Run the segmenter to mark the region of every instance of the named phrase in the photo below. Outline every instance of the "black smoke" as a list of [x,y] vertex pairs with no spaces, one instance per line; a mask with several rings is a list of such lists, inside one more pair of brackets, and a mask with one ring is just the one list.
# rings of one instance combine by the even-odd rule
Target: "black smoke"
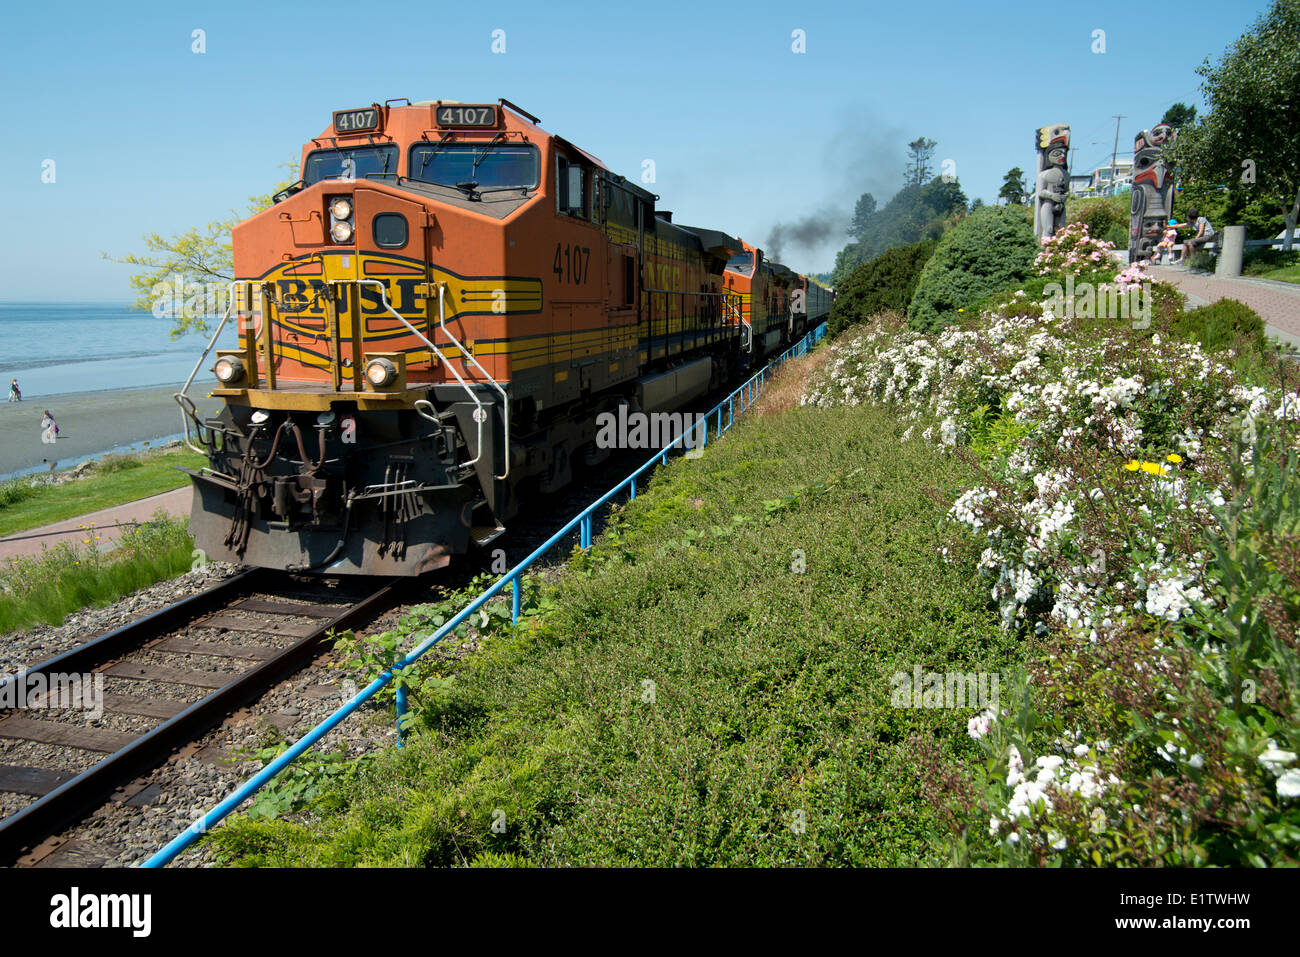
[[[798,255],[801,260],[820,259],[828,270],[835,255],[850,239],[848,232],[856,203],[863,193],[871,192],[882,206],[902,187],[909,137],[901,127],[878,120],[864,107],[840,111],[837,127],[801,137],[790,148],[819,150],[822,158],[823,177],[816,183],[782,183],[783,191],[798,190],[809,198],[809,212],[791,219],[779,219],[770,227],[764,250],[765,255],[779,261],[782,255]],[[790,209],[788,200],[780,205]]]

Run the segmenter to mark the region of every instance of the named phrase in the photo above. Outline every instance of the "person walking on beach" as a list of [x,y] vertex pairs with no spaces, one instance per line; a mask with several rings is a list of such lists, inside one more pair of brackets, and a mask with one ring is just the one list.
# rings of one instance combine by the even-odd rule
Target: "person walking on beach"
[[21,392],[18,384],[16,378],[12,378],[7,402],[12,402],[16,401],[21,402],[22,400]]
[[45,410],[41,425],[42,431],[41,435],[43,443],[50,444],[55,444],[59,433],[59,428],[54,418],[49,410]]

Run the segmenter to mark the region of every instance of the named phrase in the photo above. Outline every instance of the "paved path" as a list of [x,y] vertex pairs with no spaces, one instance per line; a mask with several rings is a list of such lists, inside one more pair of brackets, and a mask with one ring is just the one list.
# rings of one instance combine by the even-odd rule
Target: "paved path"
[[147,498],[104,509],[60,522],[21,532],[0,540],[0,560],[8,561],[21,556],[39,555],[44,547],[67,541],[85,548],[85,540],[99,536],[98,544],[101,548],[120,537],[131,527],[128,523],[142,522],[151,518],[159,508],[174,516],[189,517],[192,497],[192,490],[188,486]]
[[1150,270],[1156,278],[1173,283],[1194,301],[1213,302],[1225,298],[1236,299],[1251,307],[1263,318],[1268,327],[1268,333],[1292,344],[1300,344],[1300,284],[1254,278],[1219,279],[1210,274],[1199,274],[1171,267],[1154,267]]

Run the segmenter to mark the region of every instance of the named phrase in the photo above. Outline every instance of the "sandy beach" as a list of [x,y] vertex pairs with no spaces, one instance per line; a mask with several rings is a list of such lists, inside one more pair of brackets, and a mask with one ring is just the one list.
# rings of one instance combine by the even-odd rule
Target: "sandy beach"
[[[183,430],[180,409],[171,396],[181,389],[178,385],[53,395],[0,405],[0,475],[36,468],[68,467],[80,458],[109,450],[178,435]],[[42,443],[40,424],[45,409],[50,410],[59,425],[60,433],[57,443],[52,445]],[[201,386],[196,385],[190,393],[196,400],[200,417],[216,414],[218,403],[207,397]]]

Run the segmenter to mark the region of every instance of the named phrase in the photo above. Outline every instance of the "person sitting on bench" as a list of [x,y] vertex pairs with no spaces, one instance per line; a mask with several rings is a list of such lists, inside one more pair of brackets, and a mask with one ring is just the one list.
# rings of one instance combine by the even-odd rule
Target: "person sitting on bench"
[[1184,241],[1182,256],[1179,263],[1187,263],[1192,255],[1206,245],[1212,242],[1214,238],[1214,230],[1208,219],[1200,214],[1198,208],[1191,208],[1188,212],[1188,222],[1194,225],[1196,231],[1195,235]]
[[1158,264],[1164,262],[1172,255],[1177,239],[1177,221],[1171,219],[1163,234],[1161,241],[1157,243],[1152,254],[1152,264]]

